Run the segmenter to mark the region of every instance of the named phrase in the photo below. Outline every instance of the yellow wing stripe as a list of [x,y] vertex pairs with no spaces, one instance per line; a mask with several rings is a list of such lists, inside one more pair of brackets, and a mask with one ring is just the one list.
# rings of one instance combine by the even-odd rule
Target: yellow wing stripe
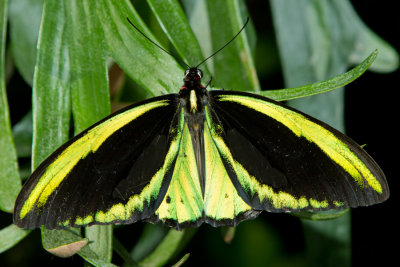
[[[249,192],[252,196],[257,193],[261,203],[264,200],[268,200],[274,208],[279,209],[289,208],[292,209],[302,209],[310,206],[314,208],[326,208],[328,204],[327,200],[320,201],[312,199],[307,199],[304,195],[298,198],[286,192],[282,191],[277,192],[270,186],[259,183],[257,179],[248,172],[240,163],[235,160],[230,152],[230,150],[220,135],[219,125],[213,124],[206,108],[206,114],[207,126],[209,129],[213,142],[221,155],[235,172],[239,181],[245,192]],[[235,204],[241,209],[245,210],[248,208],[242,204],[238,197]],[[208,138],[204,138],[206,143]],[[218,177],[222,174],[219,173],[217,177]]]
[[[150,203],[151,198],[156,199],[160,190],[163,181],[166,173],[172,166],[172,164],[179,150],[182,132],[182,124],[180,124],[173,130],[176,134],[175,138],[172,140],[163,165],[150,180],[149,184],[143,188],[142,192],[139,194],[131,196],[126,204],[119,203],[112,206],[106,211],[100,211],[96,212],[93,219],[93,215],[88,215],[87,217],[83,218],[78,217],[75,221],[75,225],[86,225],[93,220],[97,222],[106,223],[112,223],[110,222],[121,220],[121,221],[128,220],[136,210],[142,211],[145,202]],[[181,114],[180,122],[183,122],[183,110]]]
[[39,207],[41,207],[46,203],[47,199],[51,194],[59,185],[67,175],[79,161],[87,156],[91,152],[95,152],[107,138],[108,138],[116,131],[152,109],[168,105],[167,100],[162,100],[155,102],[151,102],[126,111],[117,115],[89,130],[85,135],[78,139],[63,151],[55,160],[52,164],[50,164],[25,202],[20,213],[20,219],[24,218],[27,214],[30,211],[34,208],[35,204]]
[[214,141],[222,155],[232,167],[234,169],[240,183],[243,187],[246,192],[251,192],[251,196],[257,193],[259,198],[261,202],[266,199],[271,203],[274,208],[279,209],[289,208],[292,209],[302,209],[310,206],[314,208],[326,208],[328,205],[327,200],[319,201],[312,199],[307,199],[304,195],[298,198],[286,192],[282,191],[277,192],[270,186],[264,184],[260,184],[254,176],[250,175],[244,167],[240,163],[233,159],[229,149],[226,145],[222,138],[214,134],[213,135]]
[[303,137],[315,144],[327,155],[353,177],[357,183],[362,189],[364,186],[364,177],[369,186],[379,193],[382,193],[382,189],[381,185],[377,179],[365,165],[349,148],[346,144],[345,144],[332,133],[321,126],[309,120],[302,115],[278,105],[255,98],[244,96],[234,95],[236,96],[224,95],[219,97],[221,101],[231,101],[255,110],[272,118],[283,124],[299,137]]

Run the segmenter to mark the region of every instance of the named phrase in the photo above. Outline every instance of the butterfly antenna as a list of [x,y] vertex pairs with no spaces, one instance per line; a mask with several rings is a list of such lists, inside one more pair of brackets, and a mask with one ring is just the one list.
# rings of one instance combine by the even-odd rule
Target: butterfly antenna
[[178,61],[182,63],[189,69],[191,67],[188,64],[181,60],[176,58],[169,52],[163,48],[147,36],[137,27],[135,26],[131,20],[127,17],[128,22],[130,23],[132,27],[133,27],[143,36],[154,45],[166,53],[173,57]]
[[248,23],[249,21],[249,17],[247,17],[247,19],[245,23],[236,35],[229,41],[223,46],[219,49],[209,56],[196,66],[196,68],[197,68],[206,61],[222,50],[232,42],[244,29]]

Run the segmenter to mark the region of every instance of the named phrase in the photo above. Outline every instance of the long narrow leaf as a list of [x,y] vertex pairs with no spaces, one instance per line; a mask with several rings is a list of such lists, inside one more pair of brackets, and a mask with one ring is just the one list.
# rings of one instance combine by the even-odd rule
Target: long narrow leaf
[[[210,24],[207,5],[207,0],[183,0],[182,2],[184,7],[187,18],[192,30],[198,41],[203,55],[207,57],[213,53],[211,34]],[[213,74],[213,67],[212,63],[214,58],[211,58],[204,63],[208,66],[208,68]]]
[[[226,47],[219,53],[215,55],[214,61],[214,79],[213,84],[217,85],[224,88],[234,90],[255,91],[259,91],[260,87],[254,64],[253,55],[251,51],[251,47],[246,28],[244,33],[239,35],[231,44]],[[225,1],[220,1],[208,0],[207,3],[213,51],[215,51],[227,43],[242,27],[248,16],[243,9],[244,5],[241,0]]]
[[96,226],[87,227],[85,230],[85,235],[90,242],[88,246],[98,257],[100,259],[105,262],[111,262],[112,257],[113,245],[112,241],[113,239],[113,230],[112,225],[94,225]]
[[72,0],[74,1],[65,1],[66,5],[67,19],[67,32],[69,57],[71,69],[70,70],[70,87],[72,98],[72,106],[75,129],[75,133],[79,133],[88,127],[106,116],[110,114],[110,98],[108,84],[108,72],[106,64],[106,52],[102,42],[103,38],[102,30],[96,16],[91,15],[94,11],[92,6],[89,2]]
[[68,48],[68,42],[65,30],[66,20],[64,6],[62,1],[57,1],[45,0],[44,9],[39,38],[37,60],[33,88],[33,140],[32,167],[36,168],[47,156],[68,139],[69,132],[70,112],[71,101],[69,80],[70,76],[70,66]]
[[[187,20],[182,8],[177,0],[148,0],[148,2],[164,31],[182,59],[190,66],[194,66],[200,63],[204,58],[196,38]],[[209,75],[209,72],[205,64],[202,67],[204,74]]]
[[33,77],[36,60],[36,50],[42,14],[44,0],[14,0],[9,2],[11,3],[9,8],[10,12],[9,18],[10,22],[10,46],[15,64],[20,74],[29,85],[33,85]]
[[371,65],[377,57],[378,51],[376,50],[369,55],[366,59],[357,66],[345,73],[324,81],[307,85],[291,88],[275,90],[263,91],[258,94],[260,94],[278,101],[282,101],[305,97],[322,93],[330,91],[344,86],[350,83],[362,75]]
[[88,242],[88,240],[81,237],[78,229],[64,230],[48,230],[43,227],[41,232],[42,236],[42,245],[44,249],[53,254],[60,257],[69,257],[80,251]]
[[9,114],[5,83],[5,75],[4,71],[5,61],[5,43],[7,19],[7,7],[8,1],[1,1],[0,6],[0,86],[0,164],[0,209],[7,212],[12,212],[14,206],[14,202],[21,187],[20,177],[18,171],[16,151],[13,142]]
[[146,224],[143,229],[139,238],[136,243],[131,252],[131,257],[134,261],[138,262],[142,260],[147,256],[151,254],[162,241],[166,236],[169,230],[159,224]]
[[104,38],[111,56],[126,73],[142,87],[148,91],[150,95],[159,95],[172,92],[177,92],[181,85],[183,69],[179,65],[171,56],[162,51],[147,40],[128,23],[127,17],[150,38],[158,43],[157,40],[145,25],[132,5],[127,0],[113,1],[100,0],[95,2],[97,15],[104,32]]
[[166,264],[170,260],[179,253],[180,249],[185,246],[187,242],[193,235],[197,230],[194,228],[189,228],[181,231],[177,231],[173,229],[169,230],[168,234],[154,251],[148,256],[144,259],[140,261],[139,265],[148,266],[162,266]]
[[15,245],[29,234],[32,231],[22,229],[18,227],[13,224],[10,225],[0,230],[0,253],[1,253],[7,250]]

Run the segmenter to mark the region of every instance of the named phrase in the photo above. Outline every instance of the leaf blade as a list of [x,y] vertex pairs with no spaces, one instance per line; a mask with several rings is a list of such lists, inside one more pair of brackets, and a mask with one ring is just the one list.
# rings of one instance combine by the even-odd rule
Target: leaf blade
[[[146,0],[153,11],[164,31],[182,59],[190,66],[194,66],[201,62],[204,57],[202,54],[200,47],[194,34],[178,1],[174,0],[169,0],[165,1],[161,0]],[[208,69],[204,66],[202,71],[206,74],[209,74]]]
[[0,230],[0,253],[1,253],[11,248],[28,235],[31,231],[22,229],[18,227],[13,224],[10,225]]
[[97,14],[103,30],[105,42],[109,52],[113,58],[124,71],[136,82],[143,88],[147,90],[150,95],[154,96],[178,91],[181,85],[180,83],[183,70],[173,58],[156,47],[131,27],[126,19],[127,17],[150,38],[158,43],[157,40],[145,25],[132,5],[127,0],[110,2],[110,1],[101,0],[96,2],[97,8]]
[[[10,16],[10,47],[16,67],[23,78],[29,85],[33,85],[33,77],[36,60],[37,45],[44,0],[37,0],[33,1],[29,0],[12,0],[9,8]],[[25,11],[29,9],[29,13]]]
[[[243,33],[238,36],[233,43],[223,49],[224,50],[214,56],[214,66],[213,68],[215,79],[213,83],[221,87],[235,90],[250,91],[259,91],[260,87],[250,47],[249,39],[246,28]],[[247,12],[242,10],[245,5],[242,2],[242,0],[237,0],[226,2],[207,0],[208,14],[210,23],[211,39],[212,46],[214,51],[220,48],[230,40],[241,28],[246,20]],[[227,23],[220,23],[224,21]]]
[[69,136],[70,109],[71,105],[70,92],[68,83],[69,77],[69,71],[68,42],[66,39],[64,26],[66,22],[64,6],[62,1],[46,1],[41,26],[38,47],[37,63],[33,85],[33,135],[32,168],[34,169],[53,151],[67,140]]
[[149,255],[145,258],[139,262],[139,265],[148,266],[162,266],[175,256],[190,239],[195,233],[197,229],[193,228],[189,229],[185,229],[181,231],[177,231],[171,228],[168,233],[154,251]]
[[2,1],[0,4],[0,12],[1,16],[0,23],[0,148],[0,167],[1,171],[0,178],[0,209],[7,212],[12,212],[14,207],[15,200],[21,187],[21,183],[18,171],[17,156],[12,135],[6,91],[4,65],[5,67],[5,40],[6,36],[7,10],[8,1]]
[[378,54],[378,50],[375,50],[362,62],[358,65],[349,71],[343,74],[338,75],[334,77],[324,81],[302,86],[284,89],[265,91],[260,92],[259,94],[273,99],[279,101],[291,100],[296,98],[305,97],[327,92],[344,86],[350,83],[358,78],[372,65],[376,58]]

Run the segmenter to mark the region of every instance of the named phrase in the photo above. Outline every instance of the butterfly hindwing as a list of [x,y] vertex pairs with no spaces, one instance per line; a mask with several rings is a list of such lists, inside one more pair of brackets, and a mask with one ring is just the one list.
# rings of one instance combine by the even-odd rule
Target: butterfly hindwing
[[179,104],[175,94],[155,98],[130,107],[110,116],[89,128],[69,141],[57,150],[36,169],[24,186],[17,199],[15,208],[14,221],[18,226],[26,228],[34,228],[44,224],[48,228],[59,228],[67,226],[81,226],[93,224],[124,223],[129,223],[150,217],[160,204],[166,192],[172,176],[173,166],[177,159],[178,149],[182,131],[180,128],[182,117],[178,108]]
[[155,216],[160,220],[169,225],[179,229],[184,226],[201,224],[203,221],[203,212],[204,210],[202,192],[194,149],[187,123],[185,122],[183,125],[176,162],[173,167],[173,174],[167,191],[161,204],[155,213]]
[[[209,119],[204,127],[204,132],[205,160],[206,164],[205,169],[205,178],[206,184],[205,188],[204,201],[206,219],[208,223],[214,226],[223,225],[236,225],[241,221],[245,219],[255,218],[259,212],[253,210],[239,195],[229,176],[217,147],[213,138],[210,128]],[[211,114],[206,109],[207,117]]]
[[210,91],[210,122],[211,133],[228,173],[240,196],[254,209],[271,211],[318,210],[363,206],[381,202],[388,197],[388,189],[384,175],[379,167],[367,153],[352,140],[331,127],[302,113],[266,98],[246,93],[221,91]]

